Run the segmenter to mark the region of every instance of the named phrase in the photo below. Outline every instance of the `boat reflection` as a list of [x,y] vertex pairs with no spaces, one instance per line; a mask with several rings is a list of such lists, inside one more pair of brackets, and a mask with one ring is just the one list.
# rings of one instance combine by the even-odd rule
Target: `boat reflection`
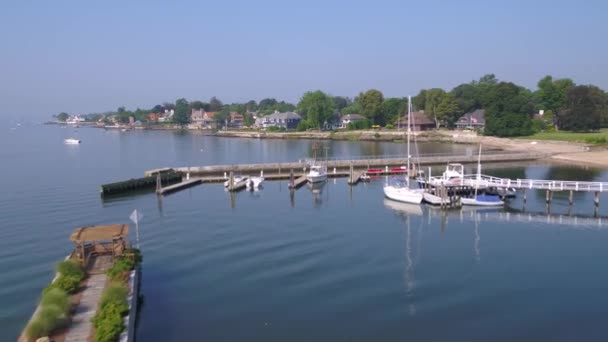
[[321,181],[323,182],[308,183],[307,186],[310,191],[311,191],[313,200],[313,203],[315,207],[319,207],[321,206],[323,201],[322,198],[323,189],[324,189],[327,183],[327,181]]

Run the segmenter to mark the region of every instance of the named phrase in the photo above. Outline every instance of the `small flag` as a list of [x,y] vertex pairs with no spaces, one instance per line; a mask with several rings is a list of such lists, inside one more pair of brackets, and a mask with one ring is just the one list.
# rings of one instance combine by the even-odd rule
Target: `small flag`
[[142,214],[135,209],[130,216],[130,219],[137,225],[139,221],[143,218],[143,214]]

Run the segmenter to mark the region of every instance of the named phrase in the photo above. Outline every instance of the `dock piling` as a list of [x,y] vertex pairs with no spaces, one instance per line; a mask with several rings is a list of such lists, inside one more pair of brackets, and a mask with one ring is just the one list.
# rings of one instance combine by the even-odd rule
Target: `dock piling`
[[569,206],[572,206],[573,204],[573,190],[570,190],[569,193]]

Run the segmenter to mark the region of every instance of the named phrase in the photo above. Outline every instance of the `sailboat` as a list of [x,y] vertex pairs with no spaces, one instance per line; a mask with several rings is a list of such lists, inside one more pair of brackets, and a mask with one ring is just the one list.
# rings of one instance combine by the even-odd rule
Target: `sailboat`
[[411,158],[410,149],[411,123],[411,97],[408,97],[408,112],[407,135],[407,172],[405,180],[405,183],[397,182],[387,183],[383,189],[385,196],[389,199],[401,202],[418,204],[422,202],[423,198],[423,189],[412,189],[409,185],[409,180],[411,173],[410,162]]
[[495,195],[482,194],[478,194],[478,189],[482,183],[481,174],[481,162],[480,164],[481,156],[481,145],[480,143],[479,152],[477,170],[477,176],[475,182],[475,186],[474,197],[470,198],[462,197],[461,201],[463,205],[480,206],[503,206],[504,202],[500,198],[499,196]]

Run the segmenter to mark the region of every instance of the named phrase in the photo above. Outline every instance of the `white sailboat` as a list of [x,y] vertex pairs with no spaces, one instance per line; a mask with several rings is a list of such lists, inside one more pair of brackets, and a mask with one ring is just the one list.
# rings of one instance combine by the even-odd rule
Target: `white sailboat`
[[411,120],[411,97],[408,97],[408,112],[407,135],[407,172],[405,182],[405,184],[397,183],[388,183],[383,187],[384,195],[389,199],[401,202],[418,204],[422,202],[423,198],[423,189],[414,189],[410,188],[409,183],[410,174],[411,170],[410,165],[410,158],[411,160],[410,150]]

